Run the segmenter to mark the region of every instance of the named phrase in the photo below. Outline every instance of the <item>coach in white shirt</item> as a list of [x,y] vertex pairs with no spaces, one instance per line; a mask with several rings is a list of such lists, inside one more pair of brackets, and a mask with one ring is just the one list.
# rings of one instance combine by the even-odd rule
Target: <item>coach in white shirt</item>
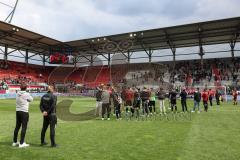
[[[27,88],[27,85],[24,83],[22,83],[20,87],[21,91],[18,92],[16,98],[16,126],[14,132],[13,142],[12,146],[18,146],[19,144],[19,148],[22,148],[30,146],[28,145],[30,144],[26,144],[25,141],[24,141],[27,128],[27,126],[29,118],[29,112],[28,114],[29,106],[29,102],[31,102],[33,101],[33,97],[28,93],[26,92]],[[20,145],[17,141],[18,134],[20,127],[22,127],[21,134]]]

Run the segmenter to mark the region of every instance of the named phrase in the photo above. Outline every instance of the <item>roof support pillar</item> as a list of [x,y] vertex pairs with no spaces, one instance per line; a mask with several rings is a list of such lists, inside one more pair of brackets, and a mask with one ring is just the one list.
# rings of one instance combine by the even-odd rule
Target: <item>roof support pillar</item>
[[235,51],[234,51],[236,43],[236,41],[231,41],[230,43],[231,51],[231,55],[233,61],[235,57]]
[[45,67],[46,63],[45,65],[46,61],[46,57],[44,53],[42,60],[44,69]]
[[91,56],[90,59],[90,66],[93,66],[94,59],[92,54]]
[[8,58],[8,45],[5,45],[4,56],[4,61],[7,62]]
[[29,53],[28,49],[26,49],[25,54],[25,63],[28,70],[28,66],[29,62],[28,63],[29,57]]
[[175,45],[168,34],[166,30],[165,29],[164,34],[165,32],[166,42],[171,50],[171,51],[173,55],[173,69],[175,69],[176,61],[176,49]]
[[201,26],[198,27],[198,31],[199,35],[198,36],[199,40],[198,38],[199,42],[199,53],[201,65],[201,69],[203,70],[203,57],[205,53],[204,52],[202,40],[202,34],[203,30]]
[[149,59],[149,63],[153,62],[152,61],[152,54],[153,52],[151,48],[150,47],[147,51],[147,46],[146,48],[144,44],[142,41],[141,45],[143,49],[147,55]]
[[112,54],[108,53],[107,62],[108,60],[108,65],[110,68],[111,62],[111,55]]
[[73,60],[74,65],[75,69],[77,66],[77,60],[78,58],[75,54]]
[[149,56],[149,63],[153,62],[152,61],[152,58],[153,50],[149,49],[148,58]]
[[176,60],[176,48],[175,47],[170,50],[172,50],[173,58],[173,65],[174,63],[173,67],[175,70]]
[[127,62],[130,63],[131,55],[129,50],[127,53]]
[[204,50],[202,45],[200,45],[199,48],[200,49],[199,52],[200,59],[201,65],[202,70],[203,68],[203,62]]
[[126,53],[122,53],[124,52],[120,53],[127,59],[127,63],[130,63],[131,57],[133,53],[130,53],[129,49]]

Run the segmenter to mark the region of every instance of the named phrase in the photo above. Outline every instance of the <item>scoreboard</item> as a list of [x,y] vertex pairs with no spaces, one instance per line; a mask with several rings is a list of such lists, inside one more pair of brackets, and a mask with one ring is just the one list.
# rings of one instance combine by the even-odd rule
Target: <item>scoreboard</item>
[[73,60],[72,56],[68,56],[59,52],[57,52],[53,54],[50,56],[50,64],[73,64]]

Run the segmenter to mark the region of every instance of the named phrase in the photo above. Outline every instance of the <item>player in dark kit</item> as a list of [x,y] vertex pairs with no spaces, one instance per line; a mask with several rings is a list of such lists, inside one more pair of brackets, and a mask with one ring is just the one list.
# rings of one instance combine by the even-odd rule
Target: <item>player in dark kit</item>
[[142,107],[143,115],[146,113],[148,117],[149,112],[148,107],[148,106],[150,95],[150,94],[146,87],[144,87],[142,92],[141,93]]
[[40,109],[43,115],[43,125],[41,133],[41,145],[43,146],[48,144],[45,141],[45,134],[48,127],[50,124],[50,131],[51,147],[57,147],[57,145],[55,142],[55,127],[57,123],[56,109],[57,97],[54,95],[53,94],[54,91],[53,86],[49,86],[48,89],[48,93],[42,96],[40,104]]
[[102,108],[102,101],[101,97],[102,93],[102,88],[101,90],[102,86],[99,87],[97,87],[96,93],[95,98],[96,96],[96,106],[95,115],[97,116],[101,116]]
[[218,111],[220,104],[220,100],[221,94],[217,89],[215,95],[217,105],[217,109]]
[[176,103],[177,97],[177,92],[174,90],[172,90],[169,94],[170,104],[171,102],[171,110],[173,113],[174,108],[176,112],[177,110],[177,101]]
[[116,114],[116,116],[118,120],[121,119],[121,106],[122,102],[120,93],[114,88],[113,89],[112,95],[113,99],[113,102]]
[[221,94],[217,89],[215,95],[217,105],[220,105],[220,100]]
[[181,99],[182,111],[183,112],[188,111],[187,106],[186,99],[187,101],[187,93],[185,89],[184,88],[180,94]]
[[141,94],[140,89],[136,89],[134,93],[134,99],[133,103],[134,113],[136,113],[136,117],[139,118],[139,113],[141,101]]

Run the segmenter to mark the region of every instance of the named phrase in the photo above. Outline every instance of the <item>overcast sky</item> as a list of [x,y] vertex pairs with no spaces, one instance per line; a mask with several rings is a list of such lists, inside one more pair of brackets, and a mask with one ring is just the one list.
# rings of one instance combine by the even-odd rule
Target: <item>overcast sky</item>
[[[239,16],[240,14],[239,8],[240,4],[240,0],[20,0],[14,17],[12,23],[21,27],[64,41],[66,41],[101,36],[126,32],[170,26],[175,25],[202,21],[226,18]],[[11,10],[10,8],[0,4],[0,19],[3,20]],[[0,0],[2,2],[12,5],[14,4],[15,0]]]
[[[19,0],[19,1],[12,23],[13,24],[58,40],[65,41],[75,40],[122,33],[171,26],[203,21],[220,19],[240,16],[240,0]],[[0,4],[0,20],[4,20],[11,11],[11,8]],[[159,58],[154,58],[155,61],[171,61],[172,59],[170,49],[165,51],[161,51],[161,54],[171,55],[169,57]],[[205,55],[204,58],[228,57],[232,54],[230,53],[219,54],[221,53]],[[194,55],[190,56],[177,56],[176,60],[189,59],[199,59],[199,55]],[[198,48],[193,48],[187,49],[178,49],[177,54],[185,53],[189,51],[194,52],[198,52]],[[0,0],[0,2],[13,6],[16,0]],[[223,46],[226,51],[230,49],[229,45],[221,46],[218,47],[212,46],[215,50],[220,50]],[[135,62],[139,62],[148,61],[148,58],[143,59],[133,60]],[[139,56],[146,56],[145,52],[136,54]],[[235,55],[240,57],[240,52],[236,52]],[[240,49],[240,45],[237,44],[236,49]],[[10,59],[19,60],[13,57],[9,57]],[[210,50],[207,46],[203,49]],[[158,50],[154,54],[159,55]],[[0,55],[0,59],[2,59],[4,55]],[[24,59],[19,58],[20,61],[24,61]],[[38,62],[30,62],[33,63],[40,63]]]

